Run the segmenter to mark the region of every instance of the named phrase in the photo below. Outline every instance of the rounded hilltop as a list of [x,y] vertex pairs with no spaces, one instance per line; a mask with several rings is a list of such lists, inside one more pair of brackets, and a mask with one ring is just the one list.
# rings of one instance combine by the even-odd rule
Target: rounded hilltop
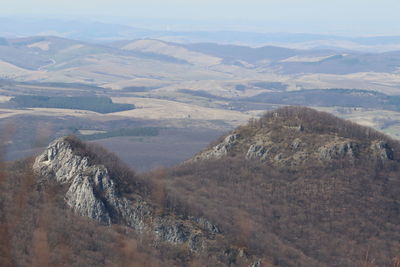
[[196,155],[191,161],[232,157],[245,158],[249,160],[257,160],[279,166],[289,167],[309,163],[319,165],[331,161],[355,162],[369,160],[376,162],[383,162],[398,159],[397,153],[399,144],[387,136],[377,131],[336,117],[330,114],[303,107],[284,107],[264,114],[260,119],[251,119],[247,125],[239,127],[226,136],[222,137],[211,145],[205,150]]

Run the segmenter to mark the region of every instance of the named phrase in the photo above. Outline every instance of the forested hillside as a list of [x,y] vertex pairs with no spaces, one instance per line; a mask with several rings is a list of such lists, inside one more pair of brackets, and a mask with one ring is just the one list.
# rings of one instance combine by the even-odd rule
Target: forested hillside
[[[141,175],[136,174],[112,155],[101,148],[83,143],[73,136],[54,141],[38,158],[11,163],[3,163],[1,170],[1,232],[1,260],[5,266],[77,266],[88,265],[113,266],[398,266],[400,245],[399,211],[400,181],[398,176],[400,164],[400,144],[375,130],[342,120],[328,114],[305,108],[289,107],[266,113],[261,119],[253,120],[218,140],[191,159],[173,168],[161,169]],[[92,198],[93,202],[75,202],[75,197],[79,201]],[[119,203],[130,203],[122,211]],[[105,205],[100,210],[90,205]],[[100,213],[89,213],[93,209]]]

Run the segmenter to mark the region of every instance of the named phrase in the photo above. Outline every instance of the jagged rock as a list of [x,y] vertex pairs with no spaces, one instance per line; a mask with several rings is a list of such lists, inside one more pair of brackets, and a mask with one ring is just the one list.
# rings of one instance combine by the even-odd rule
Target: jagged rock
[[202,217],[198,218],[191,217],[190,219],[191,219],[197,222],[202,228],[207,230],[208,231],[212,233],[218,234],[221,233],[220,229],[214,224],[213,224],[208,220]]
[[372,142],[371,147],[370,147],[374,155],[379,159],[383,161],[389,160],[393,160],[394,158],[394,154],[393,150],[390,146],[390,145],[382,141],[374,141],[376,142]]
[[187,243],[192,250],[199,250],[205,247],[204,241],[203,232],[198,230],[197,231],[192,228],[194,226],[188,225],[181,221],[172,220],[167,218],[159,218],[156,222],[154,226],[154,230],[157,236],[162,240],[175,244]]
[[[359,127],[330,115],[304,108],[296,107],[288,107],[266,113],[260,120],[251,120],[248,125],[237,128],[233,134],[229,135],[220,143],[198,154],[192,159],[187,160],[186,164],[201,160],[227,158],[232,157],[239,160],[244,158],[262,162],[280,168],[286,168],[295,169],[308,164],[319,164],[323,165],[330,161],[342,160],[352,164],[363,160],[382,161],[393,160],[396,154],[389,144],[395,144],[383,135],[379,137],[372,134],[371,129]],[[319,117],[319,124],[314,125],[313,117]]]
[[143,217],[149,214],[149,209],[144,205],[133,205],[126,199],[118,194],[115,182],[110,176],[107,168],[103,165],[90,163],[90,159],[79,155],[73,151],[74,149],[66,137],[57,140],[50,144],[44,153],[37,157],[33,166],[34,172],[42,177],[49,177],[62,184],[68,184],[69,186],[65,196],[65,200],[68,206],[76,213],[96,220],[103,224],[109,225],[114,221],[124,220],[128,225],[138,230],[143,230],[144,226]]
[[228,135],[224,140],[224,141],[219,144],[215,146],[210,150],[202,153],[195,158],[195,160],[201,160],[215,158],[221,158],[226,155],[227,155],[229,151],[231,151],[234,146],[238,143],[238,139],[240,138],[240,134],[231,134],[233,135]]
[[347,157],[351,160],[353,160],[357,152],[358,146],[356,143],[352,142],[342,142],[340,143],[336,143],[324,146],[319,148],[318,155],[319,153],[319,158],[323,160],[328,160],[341,159]]
[[267,156],[268,150],[268,149],[263,146],[259,145],[252,144],[249,149],[246,155],[246,159],[263,159]]
[[[204,249],[206,241],[214,238],[215,234],[220,233],[219,229],[210,222],[203,218],[178,219],[173,216],[159,216],[154,212],[154,208],[139,195],[130,196],[129,200],[118,192],[115,177],[111,177],[105,165],[92,163],[91,159],[76,152],[66,136],[51,143],[45,151],[36,158],[33,167],[34,172],[44,181],[52,179],[68,188],[64,198],[68,206],[77,214],[94,219],[103,224],[122,223],[140,232],[152,232],[160,240],[176,244],[181,243],[187,243],[192,250]],[[230,145],[236,137],[227,140]]]

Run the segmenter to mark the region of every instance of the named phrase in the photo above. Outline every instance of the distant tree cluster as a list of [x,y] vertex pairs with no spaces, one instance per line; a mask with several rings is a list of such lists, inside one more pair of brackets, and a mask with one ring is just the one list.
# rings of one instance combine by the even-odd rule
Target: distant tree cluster
[[72,97],[68,97],[56,96],[52,97],[48,96],[41,96],[24,95],[13,97],[10,101],[16,104],[20,108],[52,108],[69,109],[88,110],[100,113],[108,113],[124,111],[134,109],[136,107],[132,104],[127,104],[113,103],[111,99],[107,97],[90,96]]
[[125,87],[121,90],[128,92],[146,92],[150,91],[154,89],[156,89],[159,87],[142,86],[128,86],[130,87]]
[[[400,107],[400,97],[398,96],[387,95],[376,91],[353,89],[337,89],[333,88],[331,89],[311,89],[291,91],[286,91],[279,89],[275,89],[275,92],[263,92],[247,99],[248,100],[254,102],[259,102],[273,104],[306,106],[345,107],[355,107],[372,108],[399,111]],[[268,88],[273,90],[273,88]]]

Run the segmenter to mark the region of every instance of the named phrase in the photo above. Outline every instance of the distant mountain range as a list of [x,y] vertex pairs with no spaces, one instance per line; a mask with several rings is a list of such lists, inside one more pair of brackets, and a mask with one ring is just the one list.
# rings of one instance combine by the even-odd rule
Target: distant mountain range
[[130,61],[145,60],[157,61],[161,64],[169,63],[170,64],[212,67],[219,65],[232,66],[249,69],[265,69],[283,74],[317,73],[336,74],[345,74],[361,72],[395,72],[400,66],[400,52],[396,51],[383,53],[365,53],[342,50],[326,49],[303,50],[299,49],[292,49],[274,46],[266,46],[255,48],[246,46],[211,43],[196,43],[184,44],[152,39],[143,39],[124,41],[118,41],[106,44],[98,43],[99,44],[51,36],[35,36],[37,37],[13,38],[0,38],[0,60],[27,70],[38,70],[57,71],[87,65],[100,55],[103,61],[112,56],[115,62],[116,57]]
[[0,19],[0,36],[11,37],[24,37],[38,35],[52,35],[86,41],[95,42],[107,42],[116,40],[148,38],[185,43],[200,42],[233,43],[254,46],[275,45],[293,48],[346,49],[365,51],[390,51],[400,49],[400,36],[347,37],[328,34],[324,35],[320,34],[294,33],[269,33],[234,31],[176,31],[147,29],[123,25],[98,22],[66,20],[56,19],[34,19],[8,18],[4,17]]
[[184,90],[206,91],[214,96],[227,97],[247,97],[266,92],[287,90],[341,88],[379,91],[388,94],[399,94],[400,51],[372,53],[332,49],[293,49],[268,45],[256,48],[240,45],[209,43],[179,43],[153,39],[122,40],[106,43],[96,43],[51,36],[35,36],[20,38],[0,38],[0,78],[26,82],[77,83],[113,89],[124,89],[133,92],[160,91],[176,92]]

